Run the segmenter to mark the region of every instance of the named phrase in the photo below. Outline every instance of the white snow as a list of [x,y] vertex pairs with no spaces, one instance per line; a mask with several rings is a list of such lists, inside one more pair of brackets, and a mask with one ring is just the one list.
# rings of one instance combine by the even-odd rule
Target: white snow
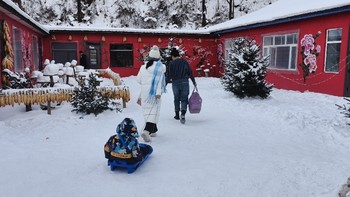
[[[39,23],[32,18],[26,13],[20,9],[17,5],[10,0],[1,0],[5,3],[11,7],[16,10],[16,12],[20,14],[23,17],[30,21],[43,31],[47,33],[49,33],[49,30],[44,27]],[[15,14],[14,16],[16,16]]]
[[53,30],[60,31],[72,31],[93,32],[117,32],[136,33],[143,33],[162,34],[166,33],[171,34],[171,33],[178,34],[209,34],[209,31],[204,29],[199,30],[181,29],[147,29],[127,28],[117,28],[107,27],[101,23],[102,24],[97,24],[89,26],[85,25],[77,26],[73,26],[69,27],[65,26],[43,25],[43,26],[51,31]]
[[59,65],[57,64],[52,63],[47,65],[46,65],[43,71],[43,74],[47,76],[50,76],[57,75],[59,70]]
[[281,19],[315,12],[350,5],[349,0],[336,0],[338,1],[330,0],[279,0],[269,5],[264,7],[256,11],[246,15],[209,27],[208,30],[211,32],[244,26],[254,24],[273,21],[279,19]]
[[274,89],[268,99],[239,99],[225,91],[218,78],[196,78],[199,92],[203,100],[202,112],[198,114],[187,114],[187,120],[185,125],[174,119],[172,90],[169,84],[167,88],[169,93],[163,94],[158,136],[151,141],[154,151],[145,163],[131,175],[124,170],[110,171],[104,156],[103,147],[108,138],[115,133],[116,126],[126,117],[133,117],[141,133],[144,124],[141,109],[136,103],[139,87],[134,76],[121,79],[131,90],[131,100],[123,112],[109,111],[97,116],[81,116],[71,112],[72,108],[69,103],[64,103],[48,114],[37,106],[33,106],[33,111],[25,112],[24,105],[0,108],[0,167],[1,171],[0,182],[0,196],[13,197],[29,197],[48,196],[52,197],[75,196],[94,197],[98,196],[163,197],[207,197],[211,196],[220,197],[279,197],[283,196],[322,197],[336,197],[340,189],[350,175],[350,134],[346,119],[334,104],[346,104],[344,98],[308,92],[304,93]]

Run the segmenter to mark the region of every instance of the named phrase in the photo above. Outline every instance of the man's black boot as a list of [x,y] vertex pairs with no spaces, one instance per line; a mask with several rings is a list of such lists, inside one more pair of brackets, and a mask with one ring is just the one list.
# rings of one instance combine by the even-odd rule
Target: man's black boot
[[179,120],[180,119],[179,115],[179,111],[175,111],[175,114],[174,119]]

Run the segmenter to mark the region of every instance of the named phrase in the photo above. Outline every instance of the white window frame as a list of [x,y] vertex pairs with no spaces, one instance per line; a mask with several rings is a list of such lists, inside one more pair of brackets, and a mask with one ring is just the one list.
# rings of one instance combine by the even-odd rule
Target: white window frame
[[[324,68],[324,72],[327,73],[339,73],[340,56],[340,50],[339,52],[338,67],[338,71],[329,71],[325,70],[327,69],[327,56],[328,44],[340,44],[340,48],[341,48],[342,38],[342,28],[333,28],[331,29],[327,29],[326,42],[325,53]],[[328,41],[329,37],[329,32],[333,30],[341,30],[341,33],[340,40],[336,41]]]
[[[17,28],[18,27],[13,26],[13,31],[12,29],[13,35],[13,42],[14,60],[14,71],[17,72],[22,72],[23,70],[23,62],[22,57],[23,59],[22,48],[22,33],[21,29]],[[17,30],[19,35],[16,34],[16,32]]]
[[39,48],[38,37],[34,35],[32,37],[32,48],[33,58],[33,62],[34,70],[39,70],[40,61],[39,52]]
[[232,38],[228,39],[225,39],[224,42],[224,61],[226,66],[228,64],[230,59],[229,60],[230,49],[231,51],[232,42],[235,40]]
[[[297,69],[298,46],[299,37],[299,33],[295,32],[290,32],[292,33],[275,34],[265,35],[262,37],[263,47],[263,55],[264,57],[269,56],[270,65],[267,69],[275,70],[279,70],[296,71]],[[271,54],[272,49],[273,50],[277,52],[278,51],[274,49],[277,49],[279,47],[289,47],[288,68],[284,68],[275,66],[272,65],[276,65],[276,62],[277,58],[274,59],[274,63],[270,56]],[[291,36],[290,35],[294,36],[295,34],[296,38],[293,43],[287,44],[287,36]],[[280,44],[276,44],[276,38],[281,38],[279,37],[284,37],[284,43]],[[272,41],[271,45],[267,45],[265,42],[265,38],[270,37],[271,36],[272,40]],[[292,55],[293,49],[292,51],[293,47],[295,49],[294,60],[293,60],[295,65],[292,65],[292,61],[293,53]],[[278,56],[278,53],[277,55],[274,56]]]

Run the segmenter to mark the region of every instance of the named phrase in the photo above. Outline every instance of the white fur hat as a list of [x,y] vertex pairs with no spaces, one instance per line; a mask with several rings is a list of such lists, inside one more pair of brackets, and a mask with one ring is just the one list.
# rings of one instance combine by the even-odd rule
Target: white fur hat
[[150,52],[149,51],[149,56],[150,58],[154,58],[159,59],[161,57],[160,54],[158,46],[154,45],[153,47],[152,45]]

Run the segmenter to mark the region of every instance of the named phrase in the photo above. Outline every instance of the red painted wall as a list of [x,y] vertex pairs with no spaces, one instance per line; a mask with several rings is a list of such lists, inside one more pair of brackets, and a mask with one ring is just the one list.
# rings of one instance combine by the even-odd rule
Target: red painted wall
[[[1,20],[5,21],[8,25],[10,31],[9,32],[11,39],[10,41],[13,49],[14,42],[13,44],[13,27],[20,29],[22,38],[21,37],[22,47],[22,61],[21,70],[15,72],[22,72],[27,66],[32,72],[34,69],[33,57],[32,48],[33,40],[33,36],[37,36],[38,40],[42,38],[43,34],[37,32],[34,27],[30,26],[28,27],[25,22],[18,19],[18,18],[14,19],[10,17],[4,13],[0,11],[0,20]],[[0,61],[1,63],[4,57],[0,55]],[[0,62],[0,66],[1,70],[3,70],[2,65]],[[4,46],[1,46],[1,49],[4,50]],[[15,65],[11,70],[14,71],[14,70]],[[1,84],[1,80],[0,80],[0,86]],[[1,74],[0,72],[0,76],[1,78]]]
[[[174,45],[181,45],[186,52],[186,56],[184,57],[190,64],[194,75],[197,76],[196,68],[200,66],[199,63],[202,57],[204,57],[204,63],[207,67],[209,62],[210,65],[217,65],[217,47],[216,40],[209,35],[203,36],[162,35],[146,34],[137,34],[103,33],[96,32],[82,33],[56,32],[51,34],[51,36],[44,39],[43,52],[43,60],[47,59],[52,60],[51,45],[52,42],[76,42],[78,47],[77,52],[84,51],[86,41],[87,42],[100,43],[102,48],[102,68],[108,68],[110,65],[110,57],[109,48],[110,44],[133,44],[133,48],[134,64],[132,68],[125,68],[109,67],[115,72],[119,73],[121,77],[124,77],[133,75],[137,75],[139,69],[143,63],[141,59],[142,51],[146,50],[150,47],[156,44],[160,48],[167,48],[170,38],[175,38]],[[219,72],[212,68],[211,76],[217,76]],[[71,40],[68,40],[69,36],[71,36]],[[104,37],[104,41],[102,41],[102,36]],[[80,57],[78,53],[76,57]]]
[[[297,21],[258,28],[225,34],[220,37],[220,42],[224,42],[224,39],[245,36],[252,38],[262,45],[262,38],[264,35],[273,34],[293,32],[299,32],[298,50],[297,67],[297,71],[269,70],[267,77],[267,81],[274,84],[276,88],[301,91],[302,92],[307,91],[323,93],[339,96],[344,96],[344,89],[347,53],[349,28],[350,20],[344,20],[350,18],[350,13],[340,13],[342,14],[337,14],[299,21]],[[302,62],[300,41],[304,36],[306,34],[310,34],[314,35],[319,31],[321,32],[320,36],[316,39],[316,44],[321,45],[321,52],[317,60],[317,69],[315,73],[310,73],[305,82],[304,83],[302,69],[298,64]],[[338,73],[324,73],[326,45],[326,39],[327,29],[342,28],[342,38],[339,71]]]

